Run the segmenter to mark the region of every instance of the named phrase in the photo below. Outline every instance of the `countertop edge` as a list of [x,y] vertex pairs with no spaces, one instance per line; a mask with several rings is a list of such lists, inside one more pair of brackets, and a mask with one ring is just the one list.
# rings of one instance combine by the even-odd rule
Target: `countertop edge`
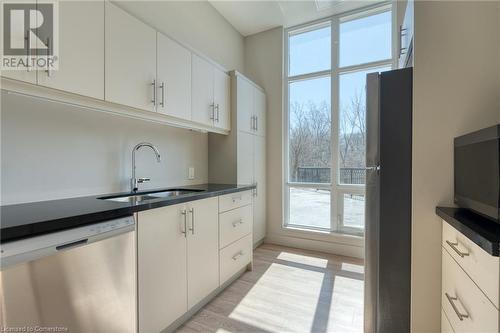
[[[499,257],[500,255],[500,241],[496,240],[488,239],[488,235],[485,235],[486,232],[482,231],[483,227],[481,224],[482,216],[476,215],[479,222],[475,228],[468,219],[457,217],[454,215],[450,215],[448,211],[458,212],[462,209],[453,207],[443,207],[437,206],[435,212],[440,218],[459,231],[470,240],[492,256]],[[470,212],[471,216],[476,214]]]
[[[234,187],[211,190],[203,192],[197,192],[173,198],[163,199],[159,199],[132,206],[120,206],[88,213],[34,222],[32,223],[2,228],[0,231],[0,243],[4,243],[60,231],[97,223],[112,219],[119,218],[132,215],[139,212],[198,200],[251,190],[255,188],[255,185],[238,185]],[[100,196],[95,196],[97,201],[99,197],[105,197],[105,194]],[[64,200],[69,200],[73,199],[77,200],[82,198],[69,198]]]

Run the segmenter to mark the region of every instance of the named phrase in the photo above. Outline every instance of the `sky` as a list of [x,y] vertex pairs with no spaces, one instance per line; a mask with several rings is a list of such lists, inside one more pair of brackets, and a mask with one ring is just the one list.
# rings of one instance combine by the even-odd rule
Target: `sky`
[[[339,34],[339,63],[340,67],[391,58],[391,12],[385,12],[375,15],[341,23]],[[290,76],[330,69],[331,49],[331,30],[330,25],[322,28],[290,37],[289,48],[289,64]],[[307,104],[308,100],[318,104],[323,101],[330,102],[330,78],[319,78],[312,80],[295,82],[290,85],[290,103],[297,102]],[[366,74],[372,71],[362,71],[342,74],[339,79],[339,97],[341,107],[350,101],[352,95],[362,93],[364,99],[364,91]],[[378,71],[390,69],[383,68]]]

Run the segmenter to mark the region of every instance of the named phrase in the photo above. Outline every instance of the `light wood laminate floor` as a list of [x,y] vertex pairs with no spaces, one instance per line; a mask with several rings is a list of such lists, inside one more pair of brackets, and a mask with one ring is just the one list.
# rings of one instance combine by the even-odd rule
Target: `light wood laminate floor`
[[362,260],[310,251],[301,250],[268,244],[264,244],[255,250],[253,271],[247,272],[192,317],[178,332],[187,333],[214,332],[221,333],[246,332],[318,332],[363,332],[363,282],[364,272]]

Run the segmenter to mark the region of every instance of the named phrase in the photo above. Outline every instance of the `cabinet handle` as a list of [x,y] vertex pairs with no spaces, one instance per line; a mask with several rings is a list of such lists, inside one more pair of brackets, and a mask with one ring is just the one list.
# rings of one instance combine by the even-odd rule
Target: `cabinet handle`
[[27,30],[26,33],[26,39],[25,37],[27,44],[26,50],[27,60],[27,72],[31,72],[31,67],[30,62],[31,54],[30,45],[31,41],[30,34],[30,30]]
[[258,126],[259,128],[258,123],[258,116],[255,116],[255,130],[258,131]]
[[50,41],[50,37],[47,37],[46,41],[47,47],[47,53],[46,60],[47,64],[46,65],[47,67],[46,72],[48,77],[52,76],[51,75],[49,63],[49,57],[51,46]]
[[235,221],[232,223],[233,227],[237,227],[235,226],[240,225],[244,223],[244,222],[243,218],[241,218],[237,221]]
[[454,311],[458,317],[460,321],[463,321],[464,318],[469,318],[469,314],[468,313],[464,314],[461,313],[457,307],[455,303],[455,301],[459,301],[458,297],[452,297],[447,293],[445,293],[445,297],[446,296]]
[[181,231],[182,235],[183,233],[185,238],[187,237],[187,214],[186,209],[184,209],[181,211],[181,215],[183,215],[184,227]]
[[210,104],[211,111],[210,114],[210,120],[214,121],[215,119],[215,103],[214,103]]
[[254,130],[254,116],[251,116],[250,120],[251,118],[251,130]]
[[189,212],[191,215],[191,227],[189,229],[191,232],[193,236],[195,233],[195,217],[194,208],[190,208],[189,211]]
[[232,257],[233,260],[237,260],[238,259],[242,256],[244,255],[243,251],[240,251]]
[[242,195],[240,195],[238,196],[232,197],[232,202],[234,203],[238,200],[242,201],[240,200],[242,200]]
[[254,182],[255,188],[253,192],[254,197],[256,197],[258,194],[258,183],[256,182],[255,184]]
[[400,56],[404,54],[406,54],[407,47],[403,47],[403,36],[407,36],[406,35],[407,28],[403,28],[403,27],[401,24],[399,27],[399,43],[400,41],[399,50],[399,54]]
[[151,84],[151,85],[153,89],[153,93],[152,102],[155,106],[156,104],[156,80],[153,80]]
[[158,87],[161,89],[161,98],[160,105],[163,109],[165,106],[165,83],[163,82],[160,83],[162,84]]
[[454,242],[454,243],[447,240],[446,239],[446,243],[462,258],[466,257],[464,256],[469,256],[469,254],[468,252],[464,252],[460,251],[457,247],[458,246],[458,242]]
[[216,116],[215,121],[218,122],[219,122],[219,104],[217,103],[215,107],[216,112]]

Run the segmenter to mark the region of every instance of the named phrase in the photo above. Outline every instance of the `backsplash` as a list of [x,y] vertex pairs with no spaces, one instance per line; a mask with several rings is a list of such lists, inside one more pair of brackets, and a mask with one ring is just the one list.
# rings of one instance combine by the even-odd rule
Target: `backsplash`
[[[2,205],[89,195],[129,190],[131,173],[131,150],[138,142],[147,141],[157,146],[163,159],[158,163],[150,149],[144,148],[136,153],[137,177],[151,177],[151,183],[141,184],[141,189],[207,183],[208,162],[207,134],[121,117],[53,102],[2,92],[1,107],[1,196],[0,201]],[[188,180],[188,167],[195,167],[195,179]]]

